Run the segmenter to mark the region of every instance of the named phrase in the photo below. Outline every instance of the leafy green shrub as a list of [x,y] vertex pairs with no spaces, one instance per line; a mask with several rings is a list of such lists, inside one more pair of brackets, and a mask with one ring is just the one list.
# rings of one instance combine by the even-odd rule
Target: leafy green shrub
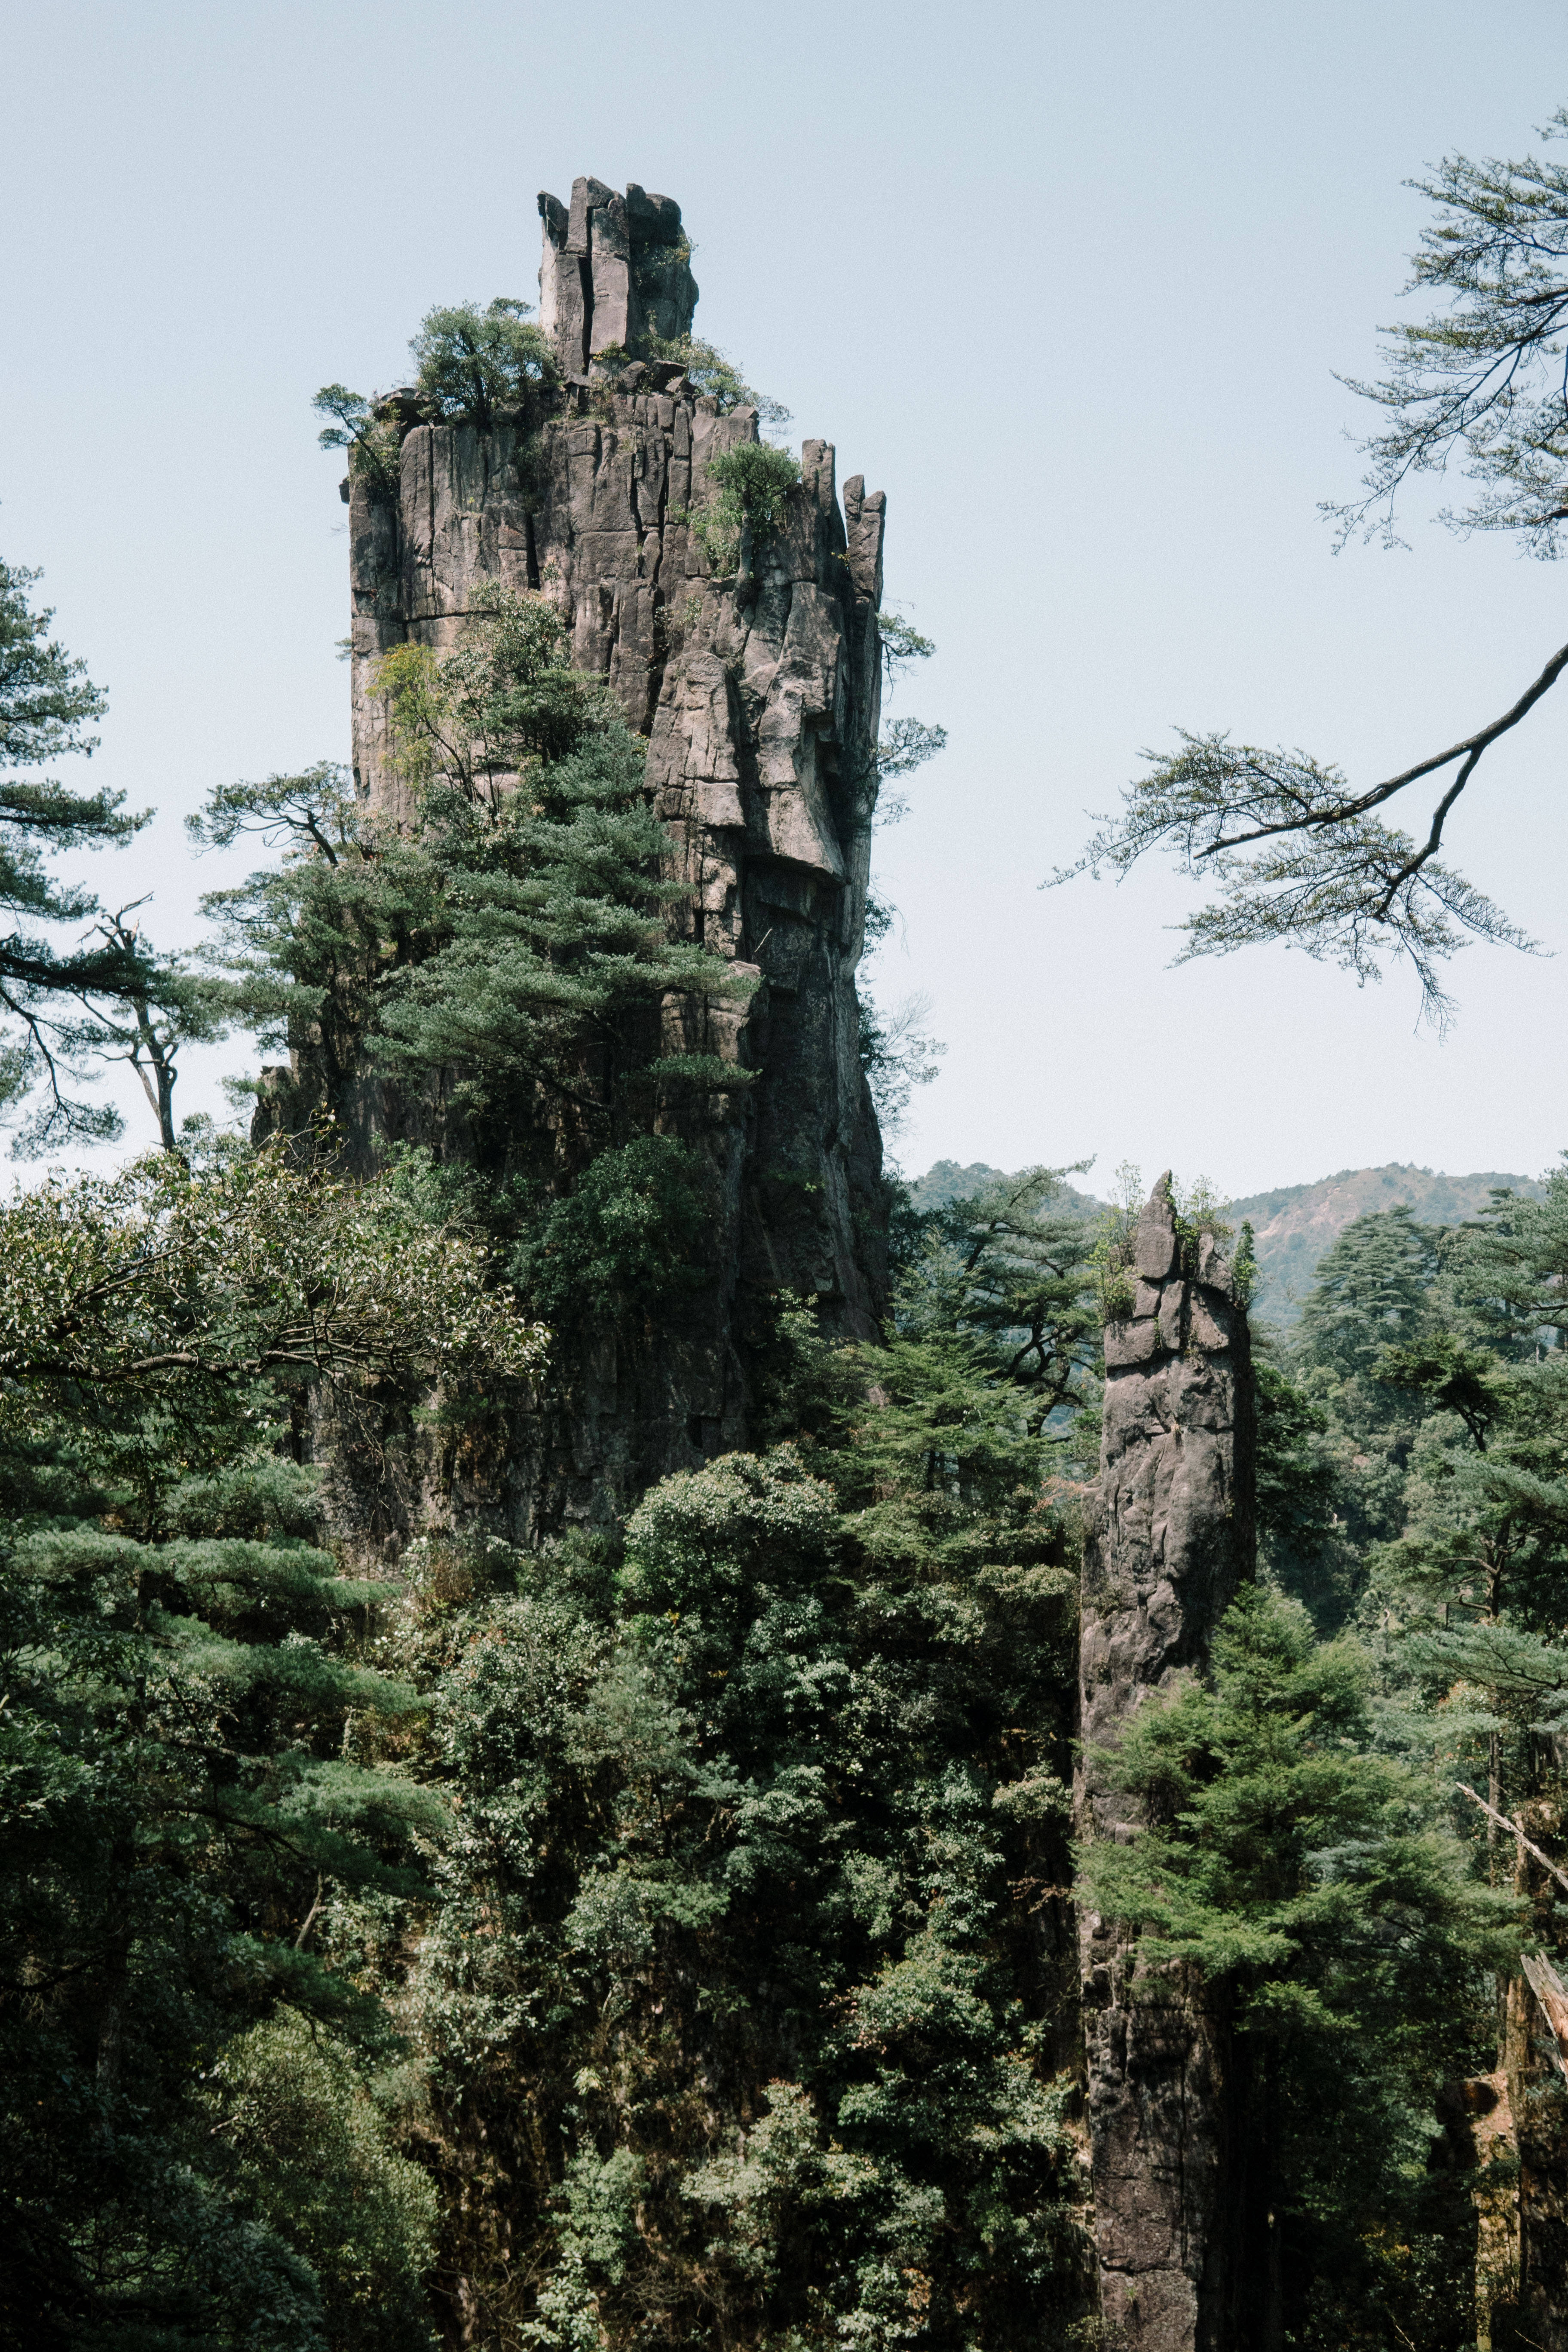
[[203,2079],[197,2100],[232,2194],[307,2259],[315,2273],[332,2352],[426,2352],[432,2341],[420,2280],[431,2259],[437,2219],[437,2196],[426,2172],[394,2150],[387,2116],[375,2103],[350,2052],[341,2041],[290,2007],[281,2004],[268,2020],[229,2042]]
[[1173,1179],[1171,1194],[1181,1271],[1189,1280],[1196,1276],[1203,1238],[1206,1235],[1221,1245],[1232,1238],[1235,1230],[1224,1215],[1227,1204],[1210,1180],[1200,1174],[1188,1183]]
[[1142,1185],[1139,1170],[1128,1162],[1118,1168],[1114,1195],[1094,1228],[1088,1261],[1101,1318],[1105,1323],[1124,1319],[1131,1311],[1133,1295],[1132,1259],[1136,1230],[1142,1202]]
[[[1123,1320],[1131,1311],[1133,1293],[1133,1255],[1137,1228],[1143,1202],[1142,1181],[1138,1169],[1126,1163],[1118,1170],[1115,1196],[1099,1221],[1091,1262],[1105,1321]],[[1188,1184],[1173,1181],[1170,1194],[1181,1274],[1189,1280],[1196,1277],[1204,1237],[1223,1244],[1235,1230],[1223,1219],[1223,1203],[1209,1180],[1200,1175]],[[1242,1276],[1249,1294],[1257,1268],[1249,1255],[1243,1263]]]
[[567,627],[559,610],[546,596],[496,589],[476,599],[475,624],[457,647],[441,656],[426,645],[410,641],[393,646],[372,672],[371,691],[387,701],[395,767],[416,788],[441,782],[455,788],[468,801],[497,806],[507,785],[532,763],[561,760],[596,739],[616,735],[618,712],[603,682],[571,667]]
[[555,1203],[512,1256],[509,1275],[520,1289],[558,1318],[575,1317],[593,1307],[632,1318],[679,1297],[705,1289],[713,1278],[709,1244],[712,1221],[711,1178],[699,1153],[675,1138],[654,1134],[603,1151],[591,1161],[568,1198]]
[[416,388],[433,417],[442,421],[467,420],[482,431],[490,431],[499,410],[529,409],[540,387],[555,382],[558,372],[553,351],[542,331],[528,321],[531,305],[500,297],[481,310],[475,302],[435,309],[427,313],[409,347],[417,367]]
[[708,501],[693,512],[690,525],[716,575],[726,576],[739,565],[742,573],[748,572],[752,547],[777,527],[789,495],[801,479],[798,462],[784,451],[761,442],[742,444],[719,455],[708,466]]

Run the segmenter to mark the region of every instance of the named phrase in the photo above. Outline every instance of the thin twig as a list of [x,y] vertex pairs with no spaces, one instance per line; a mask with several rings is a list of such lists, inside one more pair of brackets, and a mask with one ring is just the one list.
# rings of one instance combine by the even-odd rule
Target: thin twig
[[322,1874],[318,1874],[315,1896],[295,1939],[295,1950],[302,1949],[310,1928],[321,1906],[323,1884]]

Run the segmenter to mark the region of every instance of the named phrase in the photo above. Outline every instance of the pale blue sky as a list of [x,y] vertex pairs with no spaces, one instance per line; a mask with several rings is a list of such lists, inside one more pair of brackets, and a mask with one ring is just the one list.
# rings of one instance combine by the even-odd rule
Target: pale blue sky
[[[951,730],[879,859],[904,924],[875,977],[883,994],[926,990],[950,1055],[897,1148],[910,1171],[935,1158],[1169,1162],[1237,1193],[1380,1160],[1540,1170],[1568,1140],[1567,698],[1491,755],[1448,831],[1456,857],[1551,950],[1554,961],[1474,949],[1458,965],[1462,1023],[1447,1045],[1417,1033],[1408,975],[1368,991],[1292,953],[1166,971],[1184,892],[1169,874],[1042,895],[1035,887],[1175,723],[1306,745],[1369,778],[1463,734],[1509,703],[1568,631],[1568,573],[1420,528],[1411,554],[1332,553],[1314,503],[1352,486],[1355,404],[1331,373],[1369,371],[1424,212],[1400,182],[1450,148],[1519,153],[1568,89],[1568,16],[1536,0],[1316,0],[1316,5],[915,6],[502,5],[487,1],[29,6],[11,0],[0,106],[9,206],[0,307],[0,549],[46,569],[60,631],[112,695],[96,774],[162,812],[134,851],[100,865],[106,896],[153,888],[163,937],[194,937],[195,897],[225,869],[188,859],[178,821],[212,783],[346,751],[346,551],[334,459],[316,452],[310,394],[331,377],[364,389],[400,379],[407,336],[436,300],[535,293],[536,193],[586,171],[675,194],[698,245],[699,327],[839,450],[839,467],[889,493],[889,592],[942,648],[896,703]],[[239,1045],[191,1076],[184,1107],[202,1105]]]

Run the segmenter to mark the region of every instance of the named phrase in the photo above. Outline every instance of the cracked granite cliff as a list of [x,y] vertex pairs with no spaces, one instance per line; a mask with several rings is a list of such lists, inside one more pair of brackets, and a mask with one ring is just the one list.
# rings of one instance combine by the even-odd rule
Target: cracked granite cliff
[[[756,1075],[743,1093],[715,1097],[701,1143],[715,1179],[709,1291],[676,1328],[601,1333],[576,1348],[570,1412],[546,1412],[516,1431],[482,1500],[514,1538],[620,1509],[653,1479],[746,1442],[752,1385],[750,1351],[783,1297],[813,1299],[828,1333],[871,1339],[885,1301],[885,1213],[879,1129],[861,1066],[855,975],[863,940],[881,677],[879,629],[885,500],[855,475],[837,491],[832,445],[809,439],[776,524],[721,577],[697,526],[720,454],[759,440],[758,411],[700,392],[681,362],[647,355],[689,336],[697,293],[678,205],[668,198],[579,178],[568,206],[543,194],[540,317],[557,351],[562,382],[542,393],[539,415],[448,424],[426,421],[413,394],[394,392],[376,412],[402,444],[390,484],[356,468],[349,483],[354,782],[362,806],[396,823],[405,804],[376,671],[389,651],[411,641],[444,654],[459,644],[488,589],[535,591],[552,600],[569,627],[574,664],[605,679],[647,747],[647,783],[670,839],[674,930],[721,955],[751,995],[665,998],[668,1050],[705,1053]],[[412,1095],[360,1057],[334,1071],[307,1038],[272,1082],[271,1118],[295,1123],[304,1104],[329,1104],[363,1160],[402,1140],[462,1157],[461,1110],[436,1097]],[[574,1139],[543,1099],[531,1118],[566,1169]]]

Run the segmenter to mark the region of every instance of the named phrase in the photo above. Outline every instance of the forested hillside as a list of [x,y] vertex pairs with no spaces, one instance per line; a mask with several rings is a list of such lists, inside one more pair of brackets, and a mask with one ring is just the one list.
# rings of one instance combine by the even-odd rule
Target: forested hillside
[[1356,1218],[1405,1203],[1424,1223],[1448,1228],[1477,1218],[1486,1211],[1495,1192],[1510,1192],[1524,1197],[1540,1198],[1541,1185],[1532,1178],[1491,1170],[1456,1177],[1407,1164],[1394,1163],[1379,1168],[1342,1171],[1315,1183],[1281,1188],[1236,1200],[1228,1213],[1253,1224],[1259,1275],[1255,1310],[1259,1317],[1284,1327],[1295,1322],[1321,1258],[1348,1224]]
[[[1067,2347],[1088,2316],[1068,1819],[1078,1559],[1093,1455],[1100,1319],[1127,1226],[1062,1212],[1047,1172],[903,1216],[900,1284],[881,1346],[825,1345],[811,1309],[782,1303],[752,1446],[658,1486],[626,1521],[521,1550],[445,1513],[395,1559],[356,1568],[331,1536],[331,1425],[352,1431],[375,1390],[444,1376],[443,1449],[461,1448],[506,1384],[539,1380],[539,1335],[418,1166],[364,1191],[309,1165],[191,1139],[186,1161],[24,1196],[5,1213],[5,2310],[13,2339],[124,2347],[848,2343]],[[1561,1321],[1568,1178],[1441,1242],[1403,1209],[1354,1219],[1326,1257],[1288,1351],[1259,1365],[1261,1578],[1226,1621],[1211,1688],[1146,1707],[1119,1770],[1180,1796],[1166,1829],[1095,1865],[1100,1894],[1227,1995],[1273,2090],[1254,2125],[1275,2182],[1291,2344],[1470,2344],[1476,2291],[1506,2304],[1513,2273],[1478,2222],[1468,2102],[1529,2097],[1496,2153],[1554,2182],[1561,2095],[1527,2032],[1497,2020],[1522,1935],[1556,1947],[1555,1886],[1531,1853],[1558,1844],[1560,1694],[1568,1689],[1568,1401]],[[1531,1837],[1500,1843],[1464,1784]]]

